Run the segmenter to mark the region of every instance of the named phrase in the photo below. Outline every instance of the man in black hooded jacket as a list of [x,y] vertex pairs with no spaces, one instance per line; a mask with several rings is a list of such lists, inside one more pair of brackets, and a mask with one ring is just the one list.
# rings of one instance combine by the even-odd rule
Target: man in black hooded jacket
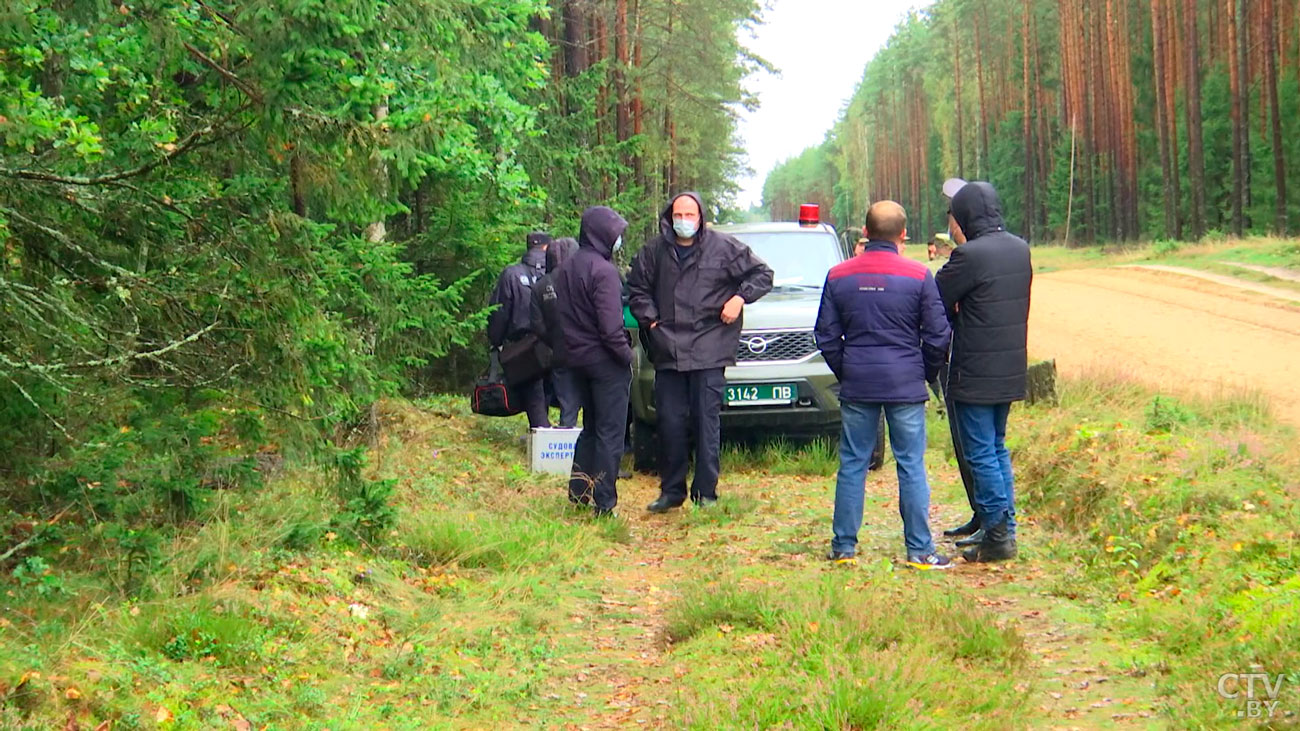
[[571,238],[560,238],[552,241],[546,249],[546,274],[534,284],[531,297],[530,324],[532,330],[552,352],[551,380],[560,411],[559,427],[564,428],[573,428],[577,426],[578,415],[581,404],[570,370],[561,363],[555,362],[556,354],[561,357],[565,351],[564,334],[558,320],[557,295],[554,282],[560,269],[578,250],[578,242]]
[[[489,317],[487,333],[491,346],[496,349],[527,335],[530,329],[531,290],[536,281],[545,274],[545,252],[552,238],[543,232],[534,232],[527,235],[527,249],[520,262],[504,269],[490,298],[489,305],[500,305]],[[539,378],[534,381],[516,385],[510,390],[521,399],[531,428],[550,427],[543,380]]]
[[1011,403],[1024,399],[1027,364],[1027,332],[1032,274],[1030,248],[1023,240],[1006,231],[998,195],[991,184],[974,181],[961,187],[951,199],[952,218],[967,242],[954,249],[947,264],[935,276],[954,334],[947,385],[962,445],[974,479],[974,494],[979,520],[985,532],[982,541],[962,555],[969,561],[984,562],[1014,558],[1017,554],[1013,472],[1005,441],[1006,425]]
[[563,335],[563,350],[556,355],[569,370],[580,397],[584,427],[577,440],[568,496],[573,503],[593,504],[597,516],[612,515],[617,502],[616,485],[623,451],[626,415],[628,406],[633,353],[629,336],[623,325],[620,276],[610,257],[620,247],[627,222],[611,208],[599,206],[586,209],[582,216],[577,253],[559,269],[554,279],[559,328]]
[[695,474],[689,495],[700,507],[716,503],[720,456],[720,417],[725,380],[725,368],[735,364],[744,306],[757,300],[773,289],[773,270],[746,245],[733,237],[707,228],[700,195],[687,193],[676,196],[660,215],[660,235],[647,243],[635,256],[629,277],[629,307],[647,341],[649,354],[656,370],[655,387],[661,494],[647,509],[659,513],[681,506],[687,498],[688,438],[693,431],[695,442]]

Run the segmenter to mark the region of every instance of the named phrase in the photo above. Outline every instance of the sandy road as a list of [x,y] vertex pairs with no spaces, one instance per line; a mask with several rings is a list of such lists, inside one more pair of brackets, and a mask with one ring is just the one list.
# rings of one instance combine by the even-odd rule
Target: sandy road
[[1210,394],[1246,390],[1262,392],[1279,419],[1300,427],[1300,306],[1217,283],[1169,273],[1132,269],[1105,268],[1064,271],[1037,275],[1034,282],[1029,343],[1033,357],[1056,358],[1059,370],[1068,375],[1099,369],[1123,374],[1170,392],[1193,391]]

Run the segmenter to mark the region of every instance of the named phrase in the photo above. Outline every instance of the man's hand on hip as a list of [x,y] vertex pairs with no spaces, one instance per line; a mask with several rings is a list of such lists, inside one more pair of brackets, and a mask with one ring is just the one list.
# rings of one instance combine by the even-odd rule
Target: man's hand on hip
[[725,304],[721,314],[721,318],[724,323],[729,325],[735,322],[741,315],[745,301],[740,295],[735,295]]

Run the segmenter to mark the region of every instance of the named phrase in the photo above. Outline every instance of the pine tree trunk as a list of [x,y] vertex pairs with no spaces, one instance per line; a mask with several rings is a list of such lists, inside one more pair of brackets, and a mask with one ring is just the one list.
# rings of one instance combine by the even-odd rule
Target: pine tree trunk
[[582,74],[588,68],[588,60],[585,33],[586,23],[581,0],[565,0],[562,9],[562,17],[564,37],[564,71],[566,76],[571,78]]
[[1196,0],[1183,0],[1183,42],[1185,67],[1184,72],[1188,142],[1188,179],[1191,195],[1191,235],[1194,240],[1202,239],[1205,231],[1204,153],[1202,129],[1200,64],[1199,53],[1199,25],[1197,17]]
[[1155,112],[1157,136],[1162,172],[1164,205],[1164,233],[1166,237],[1172,236],[1176,225],[1175,198],[1172,187],[1172,175],[1170,153],[1168,142],[1167,108],[1164,60],[1164,47],[1163,8],[1161,0],[1151,0],[1150,4],[1152,21],[1153,59],[1154,87],[1157,99]]
[[1164,85],[1165,113],[1165,121],[1167,128],[1166,142],[1171,163],[1173,224],[1172,233],[1175,239],[1181,240],[1183,236],[1183,224],[1180,212],[1181,202],[1181,165],[1178,154],[1179,146],[1178,120],[1176,102],[1179,74],[1177,58],[1174,42],[1178,37],[1174,4],[1175,0],[1160,0],[1162,8],[1162,27],[1164,59],[1163,66],[1165,70],[1164,77],[1160,82]]
[[1250,212],[1252,201],[1252,166],[1250,116],[1251,82],[1250,65],[1249,0],[1236,0],[1237,30],[1237,56],[1240,100],[1241,142],[1240,150],[1242,178],[1242,233],[1252,227]]
[[634,73],[634,81],[632,95],[632,114],[633,136],[640,136],[643,132],[643,122],[644,106],[642,76],[643,66],[643,44],[640,5],[640,0],[633,0],[632,11],[633,17],[634,35],[632,59],[632,66]]
[[1241,20],[1240,13],[1242,0],[1225,0],[1225,15],[1229,19],[1228,32],[1228,44],[1230,51],[1229,73],[1230,79],[1230,98],[1232,129],[1231,158],[1232,162],[1231,225],[1233,233],[1238,236],[1243,235],[1244,169],[1245,158],[1242,149],[1243,142],[1242,130],[1245,123],[1243,115],[1241,70],[1244,60],[1239,56],[1244,49],[1238,38]]
[[1026,240],[1033,240],[1034,228],[1033,224],[1034,198],[1034,168],[1033,109],[1031,102],[1030,46],[1032,39],[1030,32],[1031,0],[1024,0],[1022,16],[1022,118],[1024,155],[1025,159],[1024,172],[1024,203],[1022,211],[1022,234]]
[[616,0],[615,11],[615,61],[613,69],[613,81],[616,100],[616,139],[620,142],[626,141],[630,136],[631,125],[626,73],[630,59],[628,39],[628,0]]
[[976,174],[981,178],[987,178],[986,170],[988,163],[988,120],[984,73],[983,52],[983,11],[978,11],[974,19],[975,35],[976,72],[977,77],[979,112],[979,141],[978,155],[976,163]]
[[1136,101],[1132,70],[1132,54],[1131,50],[1133,34],[1131,3],[1123,2],[1120,6],[1120,36],[1123,40],[1123,47],[1121,51],[1121,81],[1123,88],[1125,157],[1126,180],[1125,185],[1127,196],[1125,201],[1127,217],[1126,228],[1130,239],[1138,238],[1141,230],[1139,204],[1138,173],[1137,124]]
[[955,113],[953,123],[956,140],[958,177],[965,179],[964,134],[964,119],[962,107],[962,77],[963,73],[960,62],[960,49],[962,45],[957,28],[957,19],[955,10],[952,22],[952,35],[951,44],[953,51],[953,76],[955,87]]
[[1268,98],[1271,111],[1270,115],[1276,197],[1275,206],[1274,232],[1278,235],[1285,235],[1288,229],[1287,212],[1287,193],[1285,156],[1283,144],[1277,83],[1278,71],[1276,67],[1276,61],[1278,53],[1276,27],[1274,13],[1274,0],[1263,0],[1263,12],[1262,27],[1265,41],[1263,74],[1265,83],[1265,92]]

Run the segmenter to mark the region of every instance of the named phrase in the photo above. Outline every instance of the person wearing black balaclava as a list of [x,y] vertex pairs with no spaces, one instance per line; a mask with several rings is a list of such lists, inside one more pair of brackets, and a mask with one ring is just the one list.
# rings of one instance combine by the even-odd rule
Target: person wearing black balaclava
[[[545,274],[545,252],[552,238],[544,232],[534,232],[527,235],[527,249],[519,263],[505,267],[489,300],[489,305],[500,305],[489,315],[487,334],[490,343],[496,350],[529,334],[531,326],[530,315],[532,286]],[[550,426],[543,378],[516,385],[511,389],[521,400],[531,428],[545,428]]]

